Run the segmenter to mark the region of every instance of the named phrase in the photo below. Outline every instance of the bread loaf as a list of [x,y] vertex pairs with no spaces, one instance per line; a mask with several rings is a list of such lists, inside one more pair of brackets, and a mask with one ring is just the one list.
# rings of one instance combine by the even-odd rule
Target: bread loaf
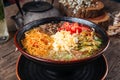
[[99,16],[100,16],[101,13],[103,13],[104,5],[101,1],[96,1],[98,2],[94,2],[96,3],[91,5],[92,6],[86,7],[84,6],[80,8],[77,10],[74,9],[78,7],[72,8],[67,5],[66,7],[65,5],[60,3],[59,8],[60,6],[60,10],[66,15],[71,17],[84,18],[93,18]]

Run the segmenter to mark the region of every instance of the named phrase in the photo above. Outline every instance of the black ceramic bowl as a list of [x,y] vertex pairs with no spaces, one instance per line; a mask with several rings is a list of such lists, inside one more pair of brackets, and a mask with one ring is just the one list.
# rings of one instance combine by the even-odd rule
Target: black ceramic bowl
[[[99,57],[107,48],[109,43],[109,39],[105,31],[100,28],[100,27],[93,23],[89,21],[82,19],[78,18],[66,17],[50,17],[52,18],[47,18],[34,21],[27,24],[22,28],[17,31],[15,35],[14,40],[16,46],[21,53],[26,57],[32,61],[38,62],[44,66],[46,67],[50,67],[54,69],[56,68],[54,67],[58,67],[73,66],[70,68],[74,68],[72,67],[77,64],[77,65],[83,63],[83,64],[93,60]],[[39,25],[48,23],[52,22],[59,23],[61,21],[75,22],[79,22],[78,23],[86,25],[90,27],[90,28],[94,28],[96,32],[96,33],[100,35],[103,41],[101,49],[94,55],[93,55],[90,57],[85,58],[83,59],[71,61],[57,61],[45,59],[36,57],[31,55],[24,50],[22,45],[21,42],[21,41],[24,37],[24,33],[34,27],[37,27]]]

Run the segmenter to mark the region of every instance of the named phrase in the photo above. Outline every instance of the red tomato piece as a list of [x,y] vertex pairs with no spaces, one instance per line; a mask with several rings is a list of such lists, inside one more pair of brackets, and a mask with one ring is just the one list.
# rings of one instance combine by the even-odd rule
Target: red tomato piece
[[91,31],[90,30],[90,29],[84,25],[80,24],[75,22],[75,23],[64,22],[62,26],[63,27],[58,28],[58,31],[63,30],[70,31],[71,34],[75,33],[79,33],[83,30]]
[[80,33],[82,31],[81,27],[77,27],[76,29],[76,33]]
[[62,26],[63,27],[65,28],[70,26],[70,23],[68,22],[64,22]]
[[72,34],[77,32],[76,31],[75,27],[71,27],[70,33]]
[[74,33],[80,33],[82,31],[81,28],[78,23],[73,23],[71,29],[71,31],[72,35]]
[[63,30],[70,31],[70,23],[68,22],[64,22],[62,26],[63,27],[58,28],[58,31]]

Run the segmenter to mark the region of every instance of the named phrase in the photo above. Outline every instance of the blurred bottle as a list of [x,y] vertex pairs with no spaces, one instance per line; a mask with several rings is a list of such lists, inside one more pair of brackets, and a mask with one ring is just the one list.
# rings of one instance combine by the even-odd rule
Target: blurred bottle
[[6,22],[4,9],[3,0],[0,0],[0,44],[5,42],[9,39],[9,35],[7,27],[7,23]]

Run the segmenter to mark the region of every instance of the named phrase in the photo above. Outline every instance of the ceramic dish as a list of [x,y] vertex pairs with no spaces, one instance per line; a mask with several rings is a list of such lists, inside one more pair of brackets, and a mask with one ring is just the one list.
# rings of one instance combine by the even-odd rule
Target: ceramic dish
[[45,66],[41,65],[38,63],[32,61],[28,59],[22,55],[20,55],[20,57],[18,59],[16,66],[16,70],[17,78],[20,80],[104,80],[108,72],[108,66],[107,61],[104,55],[101,55],[100,57],[93,61],[88,64],[82,65],[75,71],[71,73],[68,72],[67,74],[65,71],[64,75],[62,72],[61,74],[55,73],[51,71],[47,70],[47,68]]
[[[29,59],[30,59],[34,61],[39,62],[39,63],[47,66],[48,67],[58,66],[57,67],[63,66],[62,67],[67,65],[70,66],[72,65],[72,69],[74,64],[78,63],[79,64],[88,62],[97,58],[106,50],[109,44],[109,39],[107,33],[98,26],[95,24],[89,21],[82,19],[78,18],[66,17],[49,17],[51,18],[46,18],[37,20],[29,23],[24,26],[16,32],[14,39],[15,44],[19,51]],[[30,30],[31,29],[39,26],[40,25],[53,22],[55,23],[59,23],[61,21],[76,22],[80,24],[82,24],[88,26],[90,28],[94,28],[94,29],[96,33],[96,34],[100,35],[101,39],[102,39],[102,43],[101,47],[97,52],[96,50],[95,54],[85,58],[76,60],[64,61],[57,61],[43,58],[39,58],[35,56],[31,55],[25,51],[25,50],[22,45],[21,41],[24,37],[25,36],[24,34],[25,32]]]

